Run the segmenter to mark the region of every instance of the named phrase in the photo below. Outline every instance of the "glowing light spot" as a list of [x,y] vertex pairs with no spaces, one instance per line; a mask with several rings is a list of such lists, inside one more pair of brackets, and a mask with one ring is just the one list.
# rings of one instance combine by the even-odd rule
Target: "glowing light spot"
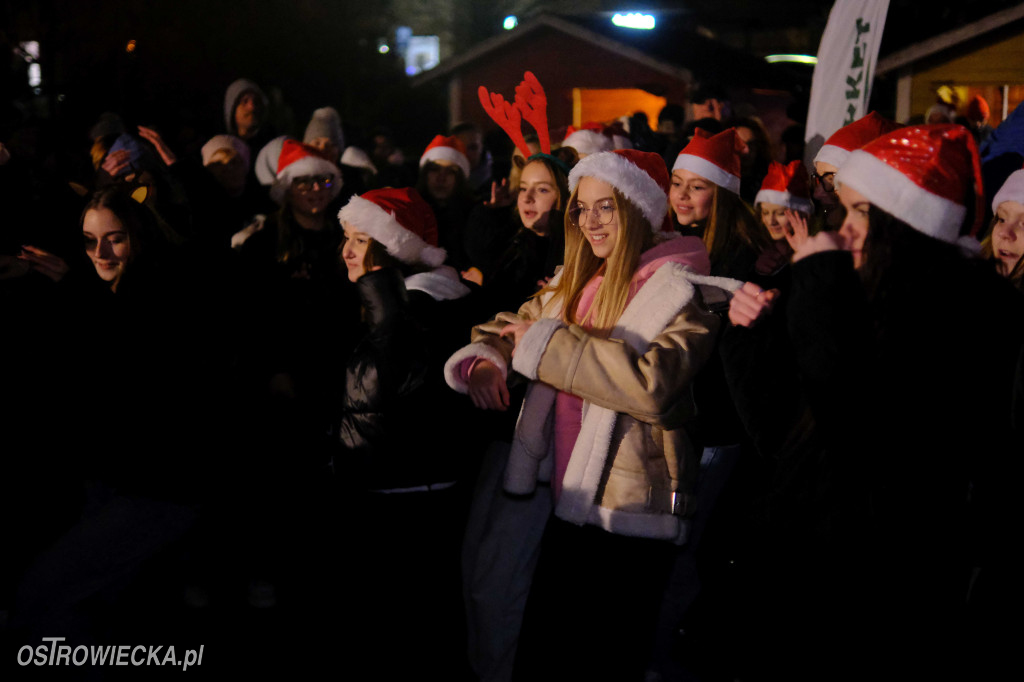
[[389,53],[390,49],[388,45],[386,44],[381,44],[378,48],[378,52],[381,54],[385,54]]
[[132,39],[133,40],[129,40],[126,47],[126,51],[130,53],[135,51],[136,49],[136,40]]
[[504,18],[503,25],[504,30],[512,30],[518,25],[518,21],[517,17],[513,15],[510,15]]
[[815,65],[818,60],[816,56],[795,54],[775,54],[766,56],[765,59],[768,63],[778,63],[782,62]]
[[625,28],[649,30],[655,28],[655,17],[649,14],[635,13],[621,14],[623,13],[615,13],[612,18],[612,23],[617,26]]

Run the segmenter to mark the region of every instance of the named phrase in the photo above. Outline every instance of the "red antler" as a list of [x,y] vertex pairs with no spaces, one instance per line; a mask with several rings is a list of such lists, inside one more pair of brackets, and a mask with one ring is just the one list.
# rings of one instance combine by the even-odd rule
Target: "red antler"
[[512,103],[506,101],[500,93],[490,93],[483,85],[478,88],[478,95],[483,108],[488,114],[509,136],[517,148],[528,158],[531,154],[521,128],[521,113]]
[[522,113],[522,117],[536,129],[540,148],[543,153],[550,154],[551,148],[546,112],[547,108],[547,100],[543,88],[534,74],[528,70],[524,74],[524,80],[515,89],[515,106]]

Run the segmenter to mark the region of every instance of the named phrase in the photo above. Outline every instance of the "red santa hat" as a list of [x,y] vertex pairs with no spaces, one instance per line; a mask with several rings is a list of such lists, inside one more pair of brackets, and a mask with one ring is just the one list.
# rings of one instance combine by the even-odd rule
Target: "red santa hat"
[[655,232],[662,231],[668,215],[668,193],[670,179],[662,157],[658,154],[633,150],[616,150],[587,156],[574,166],[569,175],[569,190],[574,193],[582,177],[593,177],[612,186],[628,200],[638,207]]
[[339,211],[339,222],[346,223],[382,244],[390,255],[407,264],[421,263],[434,267],[442,265],[446,258],[446,251],[438,246],[438,231],[433,211],[417,191],[412,188],[386,188],[370,191],[360,196],[355,196]]
[[874,205],[921,232],[939,240],[956,244],[967,212],[967,197],[973,192],[975,196],[975,217],[972,235],[979,225],[983,202],[980,163],[976,144],[970,132],[962,126],[953,124],[937,124],[905,127],[882,136],[853,152],[837,174],[836,182],[862,194]]
[[900,127],[897,123],[883,117],[875,112],[869,114],[838,130],[829,137],[814,158],[814,163],[821,162],[828,163],[840,169],[852,152],[884,134],[892,131]]
[[421,168],[429,162],[447,162],[458,166],[462,171],[465,179],[469,177],[471,169],[464,144],[457,136],[446,137],[442,135],[437,135],[426,148],[420,159],[419,165]]
[[801,160],[795,160],[784,166],[780,162],[772,161],[769,166],[768,172],[754,201],[755,206],[762,203],[776,204],[806,214],[812,214],[813,206],[807,170]]
[[335,164],[323,158],[318,150],[291,139],[285,139],[282,144],[277,166],[277,172],[270,190],[270,196],[279,205],[283,204],[286,193],[293,180],[300,177],[312,175],[333,175],[335,179],[328,191],[332,199],[339,194],[342,184],[341,172]]
[[678,156],[671,170],[687,170],[695,173],[718,186],[734,193],[739,193],[741,168],[740,153],[746,146],[736,134],[734,126],[714,135],[698,127],[694,136]]

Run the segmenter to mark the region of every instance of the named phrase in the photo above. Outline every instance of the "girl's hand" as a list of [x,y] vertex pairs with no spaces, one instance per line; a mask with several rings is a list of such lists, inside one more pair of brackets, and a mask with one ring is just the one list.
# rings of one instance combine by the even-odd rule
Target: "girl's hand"
[[487,360],[479,360],[474,366],[470,373],[468,380],[468,392],[473,403],[477,408],[504,411],[509,407],[509,395],[507,385],[500,369],[493,363]]
[[780,293],[777,289],[766,291],[762,289],[757,285],[751,282],[747,282],[740,289],[735,292],[730,302],[729,317],[733,325],[751,327],[771,312]]
[[514,344],[513,357],[515,354],[515,348],[517,348],[523,336],[526,332],[535,322],[531,320],[506,325],[500,332],[501,337],[511,336]]
[[798,251],[803,244],[808,240],[809,236],[807,221],[803,214],[799,212],[788,209],[784,212],[788,220],[789,229],[786,234],[786,239],[792,248],[794,252]]
[[27,262],[32,269],[46,276],[55,282],[59,282],[69,270],[69,266],[59,257],[36,247],[26,245],[22,247],[22,252],[17,256],[21,260]]
[[836,233],[828,231],[822,231],[806,240],[794,253],[792,260],[794,263],[806,257],[817,253],[836,250],[843,250],[843,245],[840,236]]
[[166,166],[170,167],[177,161],[176,156],[170,149],[159,134],[155,130],[140,125],[137,130],[141,136],[152,144],[160,156]]
[[102,170],[106,171],[111,177],[116,178],[130,166],[130,154],[128,150],[122,149],[108,154],[101,165]]
[[500,208],[510,206],[513,202],[512,194],[509,189],[507,177],[499,183],[495,181],[492,183],[490,200],[483,204],[489,208]]
[[483,274],[477,267],[471,267],[459,273],[463,279],[479,286],[483,286]]

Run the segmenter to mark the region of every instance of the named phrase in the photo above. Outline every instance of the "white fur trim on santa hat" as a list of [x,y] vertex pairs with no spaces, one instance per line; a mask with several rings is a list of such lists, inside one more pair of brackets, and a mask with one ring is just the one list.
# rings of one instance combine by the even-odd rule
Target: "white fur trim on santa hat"
[[392,213],[386,211],[374,202],[355,195],[338,213],[339,222],[350,224],[383,245],[390,255],[405,263],[422,263],[435,267],[440,266],[446,258],[446,251],[442,248],[431,246],[420,237],[402,226]]
[[436,146],[426,151],[420,159],[419,166],[422,167],[427,163],[433,161],[445,161],[457,165],[462,171],[465,179],[469,177],[471,168],[467,157],[453,147],[443,146]]
[[814,163],[822,162],[830,164],[838,169],[847,161],[851,153],[850,151],[841,147],[834,145],[826,144],[820,148],[814,159]]
[[613,150],[614,144],[610,138],[599,132],[588,129],[576,130],[566,138],[562,143],[561,147],[571,147],[576,150],[581,157]]
[[754,203],[755,206],[762,203],[768,203],[777,205],[810,215],[813,211],[813,205],[810,200],[795,196],[790,193],[777,190],[765,189],[760,189],[756,196]]
[[284,135],[275,138],[269,142],[261,149],[257,155],[255,165],[255,173],[260,184],[266,186],[272,186],[276,178],[277,167],[284,141],[289,137]]
[[668,200],[667,195],[653,178],[646,172],[623,156],[614,152],[604,152],[586,157],[578,162],[569,175],[570,192],[574,192],[582,177],[593,177],[612,186],[639,208],[656,233],[660,230],[667,212]]
[[901,172],[864,150],[857,150],[851,154],[849,159],[836,175],[837,184],[847,186],[862,194],[874,205],[923,233],[937,239],[951,243],[956,243],[966,214],[966,207],[931,192],[919,186]]
[[738,194],[740,189],[740,178],[732,174],[704,158],[690,154],[679,154],[672,168],[673,172],[681,169],[693,172],[722,188]]
[[1009,176],[994,196],[992,204],[992,210],[994,214],[998,209],[999,204],[1008,201],[1013,201],[1019,203],[1024,204],[1024,168],[1014,172]]
[[284,201],[285,195],[293,179],[309,175],[325,175],[330,174],[335,176],[335,180],[329,192],[332,199],[338,195],[342,186],[342,180],[340,171],[336,165],[320,157],[313,155],[309,155],[301,158],[287,166],[278,173],[270,190],[270,197],[281,206]]

